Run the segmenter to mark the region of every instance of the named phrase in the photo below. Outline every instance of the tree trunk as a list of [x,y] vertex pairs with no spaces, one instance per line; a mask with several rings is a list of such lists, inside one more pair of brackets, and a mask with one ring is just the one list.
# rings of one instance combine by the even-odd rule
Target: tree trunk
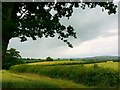
[[4,60],[6,53],[9,42],[10,39],[9,39],[4,36],[2,36],[2,60]]
[[2,60],[4,60],[6,53],[9,42],[9,41],[12,37],[12,31],[10,30],[13,30],[13,27],[11,23],[13,19],[12,18],[14,7],[14,2],[10,2],[12,3],[6,3],[6,7],[3,7],[2,10],[3,14],[2,12],[3,16],[2,14]]

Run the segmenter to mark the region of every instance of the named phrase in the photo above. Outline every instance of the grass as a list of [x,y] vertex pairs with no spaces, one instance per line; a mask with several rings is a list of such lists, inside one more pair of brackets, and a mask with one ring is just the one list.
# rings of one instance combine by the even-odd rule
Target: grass
[[109,61],[106,63],[99,63],[98,65],[105,68],[111,68],[115,70],[120,70],[118,68],[119,66],[118,65],[120,62],[113,62]]
[[[88,63],[88,64],[86,64],[87,63],[87,61],[79,61],[79,60],[75,60],[75,61],[68,61],[66,60],[66,61],[47,61],[47,62],[36,62],[36,63],[28,63],[27,65],[42,65],[42,66],[54,66],[54,65],[83,65],[87,67],[91,67],[91,66],[94,66],[94,64],[97,64],[98,66],[102,68],[106,68],[107,69],[108,68],[108,69],[112,69],[117,71],[120,70],[120,69],[117,68],[119,67],[120,64],[120,62],[107,61],[107,62],[98,62],[98,63],[91,63],[91,64]],[[26,65],[26,64],[25,65]],[[120,72],[120,71],[119,71]]]
[[[97,68],[96,68],[91,64],[86,64],[90,66],[89,67],[84,65],[85,66],[79,65],[57,65],[49,66],[48,64],[41,66],[43,65],[35,64],[31,65],[25,64],[27,65],[18,65],[11,67],[11,70],[16,72],[33,73],[39,74],[42,75],[48,76],[52,78],[59,78],[63,79],[72,80],[77,83],[78,83],[90,86],[103,87],[117,87],[118,85],[118,83],[120,79],[118,75],[118,72],[117,71],[110,68],[109,69],[107,68],[101,67],[103,68],[99,67],[99,63]],[[50,62],[45,62],[48,63]],[[107,61],[106,63],[108,63]]]
[[6,71],[2,71],[3,73],[3,87],[6,88],[11,88],[9,87],[16,88],[80,88],[101,87],[105,88],[118,87],[120,79],[120,76],[118,76],[118,62],[114,62],[110,61],[106,62],[93,63],[82,61],[49,61],[47,62],[43,62],[31,63],[20,65],[16,65],[11,67],[10,70],[12,72]]
[[[75,61],[67,61],[67,60],[66,61],[46,61],[46,62],[35,62],[35,63],[28,63],[27,65],[45,65],[45,66],[48,66],[51,65],[52,66],[52,65],[81,65],[81,64],[84,64],[85,66],[90,67],[93,66],[95,63],[90,64],[89,63],[87,64],[87,61],[79,61],[79,60],[75,60]],[[112,62],[112,61],[107,61],[107,62],[99,62],[99,63],[96,63],[99,66],[104,68],[110,68],[115,70],[118,70],[118,64],[120,64],[120,62]],[[26,65],[26,64],[25,65]]]
[[27,73],[15,73],[3,70],[2,71],[2,80],[3,78],[2,84],[3,88],[86,88],[86,86],[79,84],[77,84],[71,81],[59,79],[55,79],[40,75]]

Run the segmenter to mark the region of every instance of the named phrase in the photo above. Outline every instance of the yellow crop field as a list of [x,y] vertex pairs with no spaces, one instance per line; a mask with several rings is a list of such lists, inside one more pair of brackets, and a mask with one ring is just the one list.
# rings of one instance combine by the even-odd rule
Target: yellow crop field
[[[26,65],[58,65],[71,64],[80,64],[81,62],[85,62],[83,61],[69,61],[65,60],[67,61],[51,61],[43,62],[29,63]],[[105,68],[110,68],[116,70],[118,70],[118,68],[120,64],[120,62],[107,61],[107,62],[96,63],[98,66]],[[92,64],[84,64],[84,66],[89,67],[93,66],[95,63]]]
[[80,63],[84,61],[71,61],[65,60],[67,61],[51,61],[41,62],[29,63],[26,65],[50,65],[63,64],[69,64],[72,63],[70,64],[75,63]]
[[[119,69],[120,62],[116,62],[108,61],[106,62],[96,63],[97,65],[103,68],[110,68],[115,70],[119,70],[118,67]],[[86,67],[89,67],[95,65],[93,64],[85,64]]]

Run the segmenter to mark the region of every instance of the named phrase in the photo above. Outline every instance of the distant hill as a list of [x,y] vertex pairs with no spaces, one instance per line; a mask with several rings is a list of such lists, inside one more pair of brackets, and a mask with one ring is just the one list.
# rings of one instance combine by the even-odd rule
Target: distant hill
[[82,58],[79,59],[92,60],[120,60],[120,56],[96,56],[94,57]]
[[96,57],[92,57],[80,58],[60,58],[62,61],[62,59],[69,60],[120,60],[120,56],[94,56]]

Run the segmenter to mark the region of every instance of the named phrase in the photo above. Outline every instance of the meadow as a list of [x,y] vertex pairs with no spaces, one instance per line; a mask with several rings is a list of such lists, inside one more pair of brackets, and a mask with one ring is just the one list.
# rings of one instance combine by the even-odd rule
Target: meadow
[[[81,61],[77,60],[78,61],[50,61],[42,62],[30,63],[18,65],[12,66],[9,71],[4,70],[2,71],[3,73],[3,88],[9,88],[11,87],[16,88],[20,87],[29,88],[94,88],[98,88],[102,87],[109,88],[119,87],[120,75],[119,77],[118,66],[118,62],[114,62],[110,61],[106,62],[92,62],[92,60],[90,64],[90,62]],[[16,85],[14,84],[17,83]],[[33,77],[35,78],[32,78]]]
[[14,73],[10,71],[2,70],[2,79],[3,77],[2,86],[4,88],[55,88],[55,89],[56,90],[56,88],[87,88],[88,87],[80,84],[75,83],[72,81],[68,80],[56,79],[48,77],[41,75],[34,74],[28,73]]

